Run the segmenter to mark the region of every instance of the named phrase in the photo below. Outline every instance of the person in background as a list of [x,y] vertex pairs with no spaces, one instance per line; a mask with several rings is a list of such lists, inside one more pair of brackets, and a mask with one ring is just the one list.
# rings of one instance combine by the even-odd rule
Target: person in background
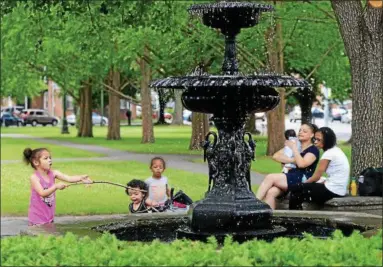
[[[291,187],[291,193],[289,203],[289,209],[302,209],[302,203],[305,201],[313,202],[321,204],[335,197],[341,197],[346,195],[349,182],[350,165],[346,156],[340,148],[336,146],[336,136],[332,129],[325,127],[321,127],[315,134],[314,143],[318,149],[323,149],[324,152],[319,162],[318,167],[313,175],[307,179],[304,183],[295,185]],[[328,176],[327,178],[321,177],[325,172]]]
[[[287,129],[284,134],[286,140],[292,140],[295,142],[296,142],[298,149],[299,153],[301,150],[301,146],[300,142],[297,137],[295,131],[292,129]],[[286,146],[285,146],[283,150],[284,155],[290,158],[293,158],[294,156],[293,152],[290,147]],[[287,164],[282,164],[284,165],[282,171],[284,173],[288,173],[289,170],[293,168],[296,168],[296,165],[292,163],[285,163]]]
[[302,182],[303,177],[311,177],[317,165],[319,157],[319,150],[313,144],[314,135],[317,129],[316,125],[309,123],[305,123],[301,125],[298,135],[298,138],[301,143],[302,152],[299,152],[297,144],[294,141],[290,140],[285,141],[285,144],[292,149],[294,156],[293,158],[286,157],[283,153],[283,148],[273,155],[273,159],[281,163],[292,163],[296,164],[297,168],[290,169],[287,173],[276,173],[267,175],[258,189],[256,196],[259,200],[266,202],[274,210],[276,206],[276,198],[285,192],[289,191],[291,186]]
[[151,207],[155,206],[159,206],[158,205],[155,201],[152,201],[147,198],[148,196],[148,188],[147,184],[143,181],[136,179],[134,179],[127,183],[127,187],[126,192],[129,196],[131,200],[131,202],[129,205],[129,209],[130,213],[147,213],[151,211]]
[[158,203],[158,205],[163,206],[170,196],[170,190],[168,184],[168,178],[162,175],[166,168],[166,164],[163,158],[159,157],[155,157],[151,159],[150,168],[152,172],[152,176],[145,180],[145,181],[148,186],[149,197],[148,195],[149,200],[154,201]]
[[130,109],[127,109],[126,114],[127,119],[128,121],[128,125],[131,126],[131,117],[132,113]]

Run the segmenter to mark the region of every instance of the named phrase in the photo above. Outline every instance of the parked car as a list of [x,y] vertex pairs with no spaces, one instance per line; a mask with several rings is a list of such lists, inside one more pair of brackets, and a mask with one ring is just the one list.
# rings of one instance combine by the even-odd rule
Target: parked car
[[[164,114],[165,122],[167,123],[171,123],[173,119],[173,115],[171,113],[165,112]],[[159,110],[153,110],[152,118],[154,119],[158,119],[159,115]]]
[[341,123],[351,123],[352,119],[352,110],[350,109],[348,109],[346,113],[341,116]]
[[[108,118],[100,115],[98,113],[94,112],[92,112],[92,124],[95,125],[107,125],[108,123]],[[76,116],[75,114],[71,114],[66,117],[68,123],[73,126],[76,124]]]
[[40,109],[25,109],[27,110],[23,110],[20,116],[23,121],[24,121],[24,125],[30,124],[35,127],[39,124],[46,126],[47,124],[51,124],[52,126],[56,126],[58,123],[59,119],[56,117],[50,115],[47,111]]
[[342,115],[347,113],[347,109],[343,107],[339,107],[341,108],[335,108],[331,109],[331,113],[332,121],[341,121],[341,119]]
[[18,115],[23,111],[25,107],[23,106],[13,106],[9,107],[3,108],[1,110],[2,113],[7,113],[11,114]]
[[312,107],[311,111],[312,113],[312,117],[317,118],[324,118],[324,110],[319,107]]
[[259,119],[263,121],[267,120],[266,119],[266,113],[264,112],[257,112],[259,113],[255,113],[255,120]]
[[301,108],[298,106],[294,106],[292,110],[289,114],[289,118],[290,122],[296,122],[297,120],[301,120]]
[[13,125],[20,127],[18,126],[23,126],[24,124],[22,119],[12,114],[7,112],[3,112],[0,122],[0,126],[4,126],[3,125],[7,127]]
[[186,121],[191,122],[191,118],[192,112],[190,110],[184,109],[183,112],[183,120]]

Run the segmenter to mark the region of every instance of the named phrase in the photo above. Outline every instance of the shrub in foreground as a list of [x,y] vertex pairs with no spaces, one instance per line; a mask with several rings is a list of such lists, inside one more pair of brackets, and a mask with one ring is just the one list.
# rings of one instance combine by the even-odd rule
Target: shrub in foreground
[[310,235],[306,235],[302,240],[297,239],[279,238],[270,243],[259,240],[255,240],[240,244],[233,242],[229,236],[221,247],[213,237],[207,243],[179,240],[169,243],[162,243],[156,240],[150,243],[130,242],[119,241],[112,234],[103,234],[100,238],[93,240],[87,237],[80,238],[70,233],[60,237],[48,236],[31,237],[27,236],[10,237],[1,240],[1,266],[151,266],[287,266],[382,266],[382,229],[376,235],[370,238],[364,238],[360,233],[356,232],[349,237],[344,237],[340,231],[335,231],[333,236],[326,240],[317,239]]

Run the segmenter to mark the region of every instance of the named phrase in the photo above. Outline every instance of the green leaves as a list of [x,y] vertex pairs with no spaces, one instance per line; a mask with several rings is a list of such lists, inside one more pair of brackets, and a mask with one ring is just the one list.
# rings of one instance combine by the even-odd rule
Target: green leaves
[[254,240],[241,244],[234,242],[231,237],[227,237],[223,246],[219,247],[214,238],[209,238],[207,243],[185,240],[177,240],[171,243],[162,243],[156,240],[150,243],[130,242],[119,241],[112,234],[105,234],[94,240],[87,237],[80,238],[71,233],[59,237],[49,236],[41,236],[35,237],[25,236],[11,237],[2,239],[1,256],[2,266],[91,266],[380,266],[382,261],[382,230],[369,239],[365,238],[358,232],[354,232],[350,237],[345,238],[339,230],[334,233],[333,237],[326,240],[317,239],[310,235],[306,235],[302,240],[285,238],[277,238],[272,243],[259,240]]

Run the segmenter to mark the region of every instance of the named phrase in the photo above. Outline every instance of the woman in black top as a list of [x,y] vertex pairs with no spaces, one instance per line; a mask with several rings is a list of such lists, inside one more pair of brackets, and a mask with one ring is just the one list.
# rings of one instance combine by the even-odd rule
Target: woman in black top
[[302,151],[299,153],[296,143],[292,141],[286,141],[285,144],[291,148],[294,154],[294,158],[289,158],[283,154],[283,148],[273,155],[273,159],[281,163],[293,163],[298,167],[291,170],[287,173],[276,173],[267,175],[261,184],[257,192],[257,198],[264,201],[274,210],[276,205],[275,199],[284,192],[287,192],[291,186],[301,182],[304,177],[308,178],[311,177],[315,170],[319,159],[319,150],[313,144],[314,135],[316,130],[318,129],[316,125],[307,123],[301,125],[298,136],[298,138],[301,143]]

